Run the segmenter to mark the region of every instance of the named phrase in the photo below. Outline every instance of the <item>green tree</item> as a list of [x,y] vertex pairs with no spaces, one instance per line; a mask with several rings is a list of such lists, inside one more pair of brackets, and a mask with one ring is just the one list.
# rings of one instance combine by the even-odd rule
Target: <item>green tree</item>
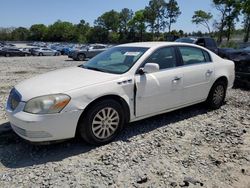
[[162,27],[164,22],[163,21],[163,14],[165,7],[165,1],[163,0],[150,0],[149,3],[149,5],[145,7],[144,14],[145,20],[148,24],[148,27],[150,27],[151,33],[154,41],[154,34],[156,30],[159,37],[160,28],[161,29]]
[[164,12],[164,16],[167,20],[166,25],[167,23],[168,29],[168,31],[171,32],[171,30],[172,24],[176,23],[178,18],[181,14],[181,13],[180,9],[176,0],[169,0],[169,2],[165,4],[166,8]]
[[224,32],[225,28],[226,30],[226,34],[229,41],[231,33],[234,28],[235,24],[235,20],[239,18],[238,17],[240,13],[240,1],[238,0],[213,0],[214,7],[220,12],[220,18],[219,22],[217,22],[216,26],[218,29],[218,42],[221,43]]
[[79,23],[74,26],[75,28],[74,36],[74,40],[81,43],[86,43],[87,41],[87,34],[90,29],[89,23],[88,23],[84,20],[80,20],[80,23]]
[[99,26],[95,26],[89,30],[86,37],[87,38],[87,42],[90,43],[106,43],[108,42],[109,32],[105,29],[102,27]]
[[244,38],[244,42],[248,42],[250,33],[250,0],[242,0],[242,10],[244,17],[244,32],[245,30]]
[[44,41],[47,34],[47,26],[46,26],[43,24],[35,24],[31,26],[30,29],[30,39],[36,41]]
[[211,13],[208,13],[202,10],[199,10],[195,11],[193,16],[192,19],[192,23],[195,23],[197,25],[201,25],[205,27],[208,31],[210,34],[211,32],[211,31],[210,27],[209,22],[212,18],[213,17]]
[[13,28],[0,28],[0,41],[6,41],[11,40],[11,34],[13,30]]
[[119,14],[119,41],[122,42],[126,42],[128,37],[128,29],[129,25],[128,25],[130,20],[132,19],[133,15],[133,11],[127,8],[123,8]]
[[47,39],[50,41],[64,42],[65,41],[74,41],[74,36],[75,28],[73,24],[69,22],[65,22],[58,20],[53,24],[49,26],[48,27]]
[[[133,17],[129,22],[128,24],[130,28],[130,34],[133,33],[138,34],[139,41],[143,41],[143,35],[146,31],[145,19],[144,14],[144,10],[138,10],[140,11],[136,11],[134,16]],[[134,39],[135,41],[135,37],[134,35]]]
[[23,27],[19,27],[15,29],[14,29],[11,34],[11,36],[12,40],[21,41],[25,41],[29,39],[30,33],[28,29]]
[[119,27],[119,23],[120,19],[119,18],[120,14],[117,12],[113,10],[112,10],[108,12],[106,12],[99,17],[95,21],[95,25],[98,26],[99,26],[107,30],[108,31],[110,31],[117,32],[117,31]]

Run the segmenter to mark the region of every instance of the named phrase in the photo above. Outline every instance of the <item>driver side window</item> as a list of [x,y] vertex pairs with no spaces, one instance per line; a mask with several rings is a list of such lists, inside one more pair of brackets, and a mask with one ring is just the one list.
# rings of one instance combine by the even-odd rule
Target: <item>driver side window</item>
[[160,69],[164,69],[176,67],[177,66],[177,62],[175,54],[175,51],[173,47],[164,47],[166,48],[162,48],[156,51],[146,60],[145,64],[148,63],[155,63],[159,65]]

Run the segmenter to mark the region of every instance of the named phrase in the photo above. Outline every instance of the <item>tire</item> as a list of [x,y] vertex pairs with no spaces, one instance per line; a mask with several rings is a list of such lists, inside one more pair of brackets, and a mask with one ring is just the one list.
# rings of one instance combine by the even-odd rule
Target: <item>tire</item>
[[27,57],[29,55],[25,53],[24,56]]
[[118,134],[122,129],[124,125],[125,120],[123,110],[121,105],[117,102],[114,100],[108,99],[97,103],[90,107],[87,112],[83,115],[79,122],[77,132],[80,137],[90,144],[97,145],[101,145],[106,144],[112,141]]
[[6,52],[5,57],[10,57],[10,55],[11,54],[7,53]]
[[39,53],[38,55],[41,56],[43,56],[43,53]]
[[85,54],[78,54],[77,59],[80,61],[84,61],[86,57]]
[[209,93],[209,95],[206,101],[207,104],[209,108],[213,109],[217,109],[221,107],[223,104],[225,100],[227,87],[227,83],[225,81],[221,80],[217,81],[216,81],[212,87]]

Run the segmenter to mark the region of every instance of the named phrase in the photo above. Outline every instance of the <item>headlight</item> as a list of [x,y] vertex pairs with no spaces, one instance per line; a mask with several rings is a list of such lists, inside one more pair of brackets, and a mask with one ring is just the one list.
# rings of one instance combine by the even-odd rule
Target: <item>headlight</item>
[[50,95],[38,97],[32,99],[27,102],[24,109],[25,112],[36,114],[49,114],[58,113],[69,103],[70,99],[71,98],[67,95],[63,94],[53,94],[55,95]]

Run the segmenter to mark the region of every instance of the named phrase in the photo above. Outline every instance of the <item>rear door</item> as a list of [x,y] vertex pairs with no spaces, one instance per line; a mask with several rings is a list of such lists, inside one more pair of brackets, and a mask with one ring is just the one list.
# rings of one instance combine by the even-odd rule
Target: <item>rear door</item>
[[181,69],[183,74],[183,89],[182,93],[183,97],[183,104],[195,103],[196,102],[204,100],[207,98],[209,92],[212,85],[214,81],[213,79],[214,71],[214,65],[208,52],[202,49],[194,47],[188,46],[181,46],[179,47],[178,47],[180,55],[182,59],[183,64]]

